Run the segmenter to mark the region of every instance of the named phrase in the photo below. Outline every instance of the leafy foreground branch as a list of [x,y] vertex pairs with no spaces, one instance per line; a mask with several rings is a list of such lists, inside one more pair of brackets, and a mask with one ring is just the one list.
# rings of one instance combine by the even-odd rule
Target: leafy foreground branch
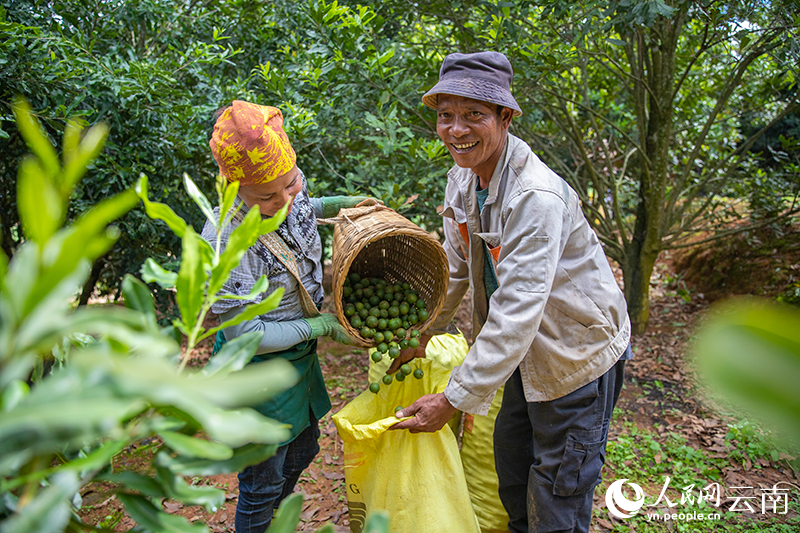
[[[200,371],[186,371],[186,363],[196,344],[219,328],[204,329],[203,323],[216,293],[244,252],[262,232],[274,230],[286,213],[268,221],[249,215],[233,235],[224,254],[207,244],[167,206],[148,201],[146,177],[136,187],[149,216],[163,220],[182,239],[183,249],[180,272],[170,272],[149,259],[142,269],[144,280],[176,289],[181,318],[168,328],[158,327],[152,295],[143,282],[129,275],[122,285],[126,306],[95,306],[75,308],[69,303],[88,276],[93,262],[109,250],[121,235],[111,223],[136,206],[140,198],[131,189],[101,202],[69,226],[63,226],[71,193],[101,149],[108,131],[95,125],[83,136],[75,123],[66,127],[62,161],[42,133],[26,102],[15,101],[17,125],[32,152],[19,166],[17,197],[20,220],[25,239],[11,261],[0,253],[0,533],[34,533],[103,530],[81,522],[76,512],[81,507],[80,489],[91,482],[114,482],[116,494],[141,531],[207,532],[206,526],[163,511],[162,500],[169,499],[215,511],[225,502],[224,490],[189,485],[182,476],[208,475],[238,471],[269,458],[289,433],[285,425],[260,415],[251,407],[285,389],[298,379],[291,365],[281,360],[248,365],[260,340],[251,334],[229,343]],[[112,457],[142,439],[156,437],[162,442],[152,459],[153,477],[111,469]],[[293,532],[299,521],[303,496],[297,495],[284,501],[269,532]],[[236,318],[243,320],[274,308],[283,294],[278,290]],[[237,190],[220,181],[218,191],[223,213],[229,211]],[[186,176],[187,191],[208,217],[211,213],[210,203]],[[374,515],[367,527],[377,533],[389,530],[386,515]],[[180,333],[187,336],[186,354],[181,360]],[[267,290],[266,279],[257,288]],[[332,532],[330,524],[319,531]]]

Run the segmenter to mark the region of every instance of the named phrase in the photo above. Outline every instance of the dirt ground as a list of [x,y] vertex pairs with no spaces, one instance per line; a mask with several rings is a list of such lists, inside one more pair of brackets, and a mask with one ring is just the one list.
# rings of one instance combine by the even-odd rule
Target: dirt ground
[[[754,276],[749,267],[738,267],[754,283],[748,292],[737,276],[731,276],[742,253],[740,244],[730,244],[727,258],[706,250],[695,250],[680,255],[662,254],[651,283],[651,319],[647,333],[633,338],[635,358],[627,364],[625,386],[618,405],[619,412],[610,431],[610,442],[631,431],[631,426],[648,432],[655,442],[665,442],[672,435],[681,435],[691,447],[704,450],[729,462],[721,474],[727,483],[758,487],[789,481],[797,488],[800,480],[788,461],[793,458],[785,454],[771,458],[761,457],[754,462],[747,456],[736,456],[726,436],[732,419],[719,413],[717,408],[706,400],[686,357],[687,346],[694,327],[713,299],[727,293],[721,283],[736,284],[737,292],[766,293],[773,297],[791,286],[800,270],[800,247],[793,241],[778,252],[758,255],[759,270],[770,272],[771,288]],[[332,411],[321,420],[320,453],[299,480],[296,491],[304,494],[305,501],[299,531],[314,531],[329,522],[337,532],[349,532],[349,525],[343,469],[343,444],[330,417],[367,388],[368,357],[365,350],[353,349],[324,340],[319,347],[320,362],[333,405]],[[180,503],[164,502],[166,510],[206,524],[214,533],[233,531],[238,488],[236,474],[189,480],[196,485],[211,485],[225,489],[227,496],[225,506],[212,515],[197,507],[183,507]],[[101,484],[87,487],[81,514],[88,523],[97,524],[118,518],[114,531],[126,531],[135,524],[124,514],[116,498],[107,494],[108,487]],[[157,442],[142,442],[120,454],[114,461],[115,470],[128,469],[143,472]],[[596,516],[593,520],[592,532],[619,530],[620,522]],[[728,278],[703,274],[710,267],[707,262],[727,261]],[[456,320],[462,330],[469,334],[469,313],[465,302]],[[607,462],[603,472],[605,480],[614,479],[616,470],[624,466]],[[196,364],[202,364],[211,349],[207,344],[198,352]],[[595,494],[596,508],[604,507],[599,487]],[[797,520],[797,512],[791,510],[784,518],[788,521]]]

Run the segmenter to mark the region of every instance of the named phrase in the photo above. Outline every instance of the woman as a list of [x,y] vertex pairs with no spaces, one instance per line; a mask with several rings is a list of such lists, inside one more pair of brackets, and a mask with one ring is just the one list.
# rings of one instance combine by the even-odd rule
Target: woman
[[[353,207],[366,197],[340,197],[310,198],[305,177],[296,164],[296,156],[282,127],[284,118],[277,108],[236,101],[217,118],[210,145],[221,175],[229,181],[239,181],[237,204],[243,216],[251,209],[258,209],[263,217],[272,217],[289,202],[288,217],[276,231],[265,236],[249,248],[220,293],[242,297],[249,295],[257,281],[266,273],[271,291],[284,287],[284,296],[275,310],[225,329],[223,339],[230,339],[256,330],[263,334],[253,363],[282,356],[294,365],[300,376],[298,384],[258,407],[260,413],[291,426],[291,438],[280,445],[275,455],[262,463],[247,468],[239,474],[239,497],[234,524],[238,533],[261,533],[269,527],[274,511],[282,500],[291,493],[300,475],[319,451],[318,421],[331,407],[316,352],[318,336],[328,336],[340,343],[352,344],[352,340],[333,315],[317,313],[323,301],[321,247],[316,218],[335,216],[341,208]],[[223,323],[242,312],[246,305],[260,301],[266,294],[252,299],[222,299],[211,308]],[[221,231],[220,241],[223,249],[242,218],[237,217]],[[203,238],[216,246],[217,234],[213,225],[207,223],[202,232]],[[219,207],[214,214],[219,218]]]

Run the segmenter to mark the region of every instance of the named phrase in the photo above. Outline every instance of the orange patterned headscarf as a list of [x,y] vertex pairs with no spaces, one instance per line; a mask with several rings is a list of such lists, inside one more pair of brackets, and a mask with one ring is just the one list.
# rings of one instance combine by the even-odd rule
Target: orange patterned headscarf
[[219,168],[220,174],[229,181],[239,181],[241,186],[260,184],[269,182],[289,172],[295,165],[296,155],[283,128],[283,118],[280,109],[237,100],[218,117],[209,145]]

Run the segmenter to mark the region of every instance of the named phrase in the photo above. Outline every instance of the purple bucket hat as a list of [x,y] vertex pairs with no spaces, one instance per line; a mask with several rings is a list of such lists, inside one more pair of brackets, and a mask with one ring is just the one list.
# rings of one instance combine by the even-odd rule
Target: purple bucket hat
[[465,97],[510,108],[514,111],[513,116],[521,116],[522,112],[518,104],[510,92],[510,88],[513,77],[513,70],[509,61],[503,53],[487,51],[468,54],[454,53],[446,56],[441,66],[439,82],[422,97],[424,105],[433,109],[437,108],[438,94],[448,94]]

